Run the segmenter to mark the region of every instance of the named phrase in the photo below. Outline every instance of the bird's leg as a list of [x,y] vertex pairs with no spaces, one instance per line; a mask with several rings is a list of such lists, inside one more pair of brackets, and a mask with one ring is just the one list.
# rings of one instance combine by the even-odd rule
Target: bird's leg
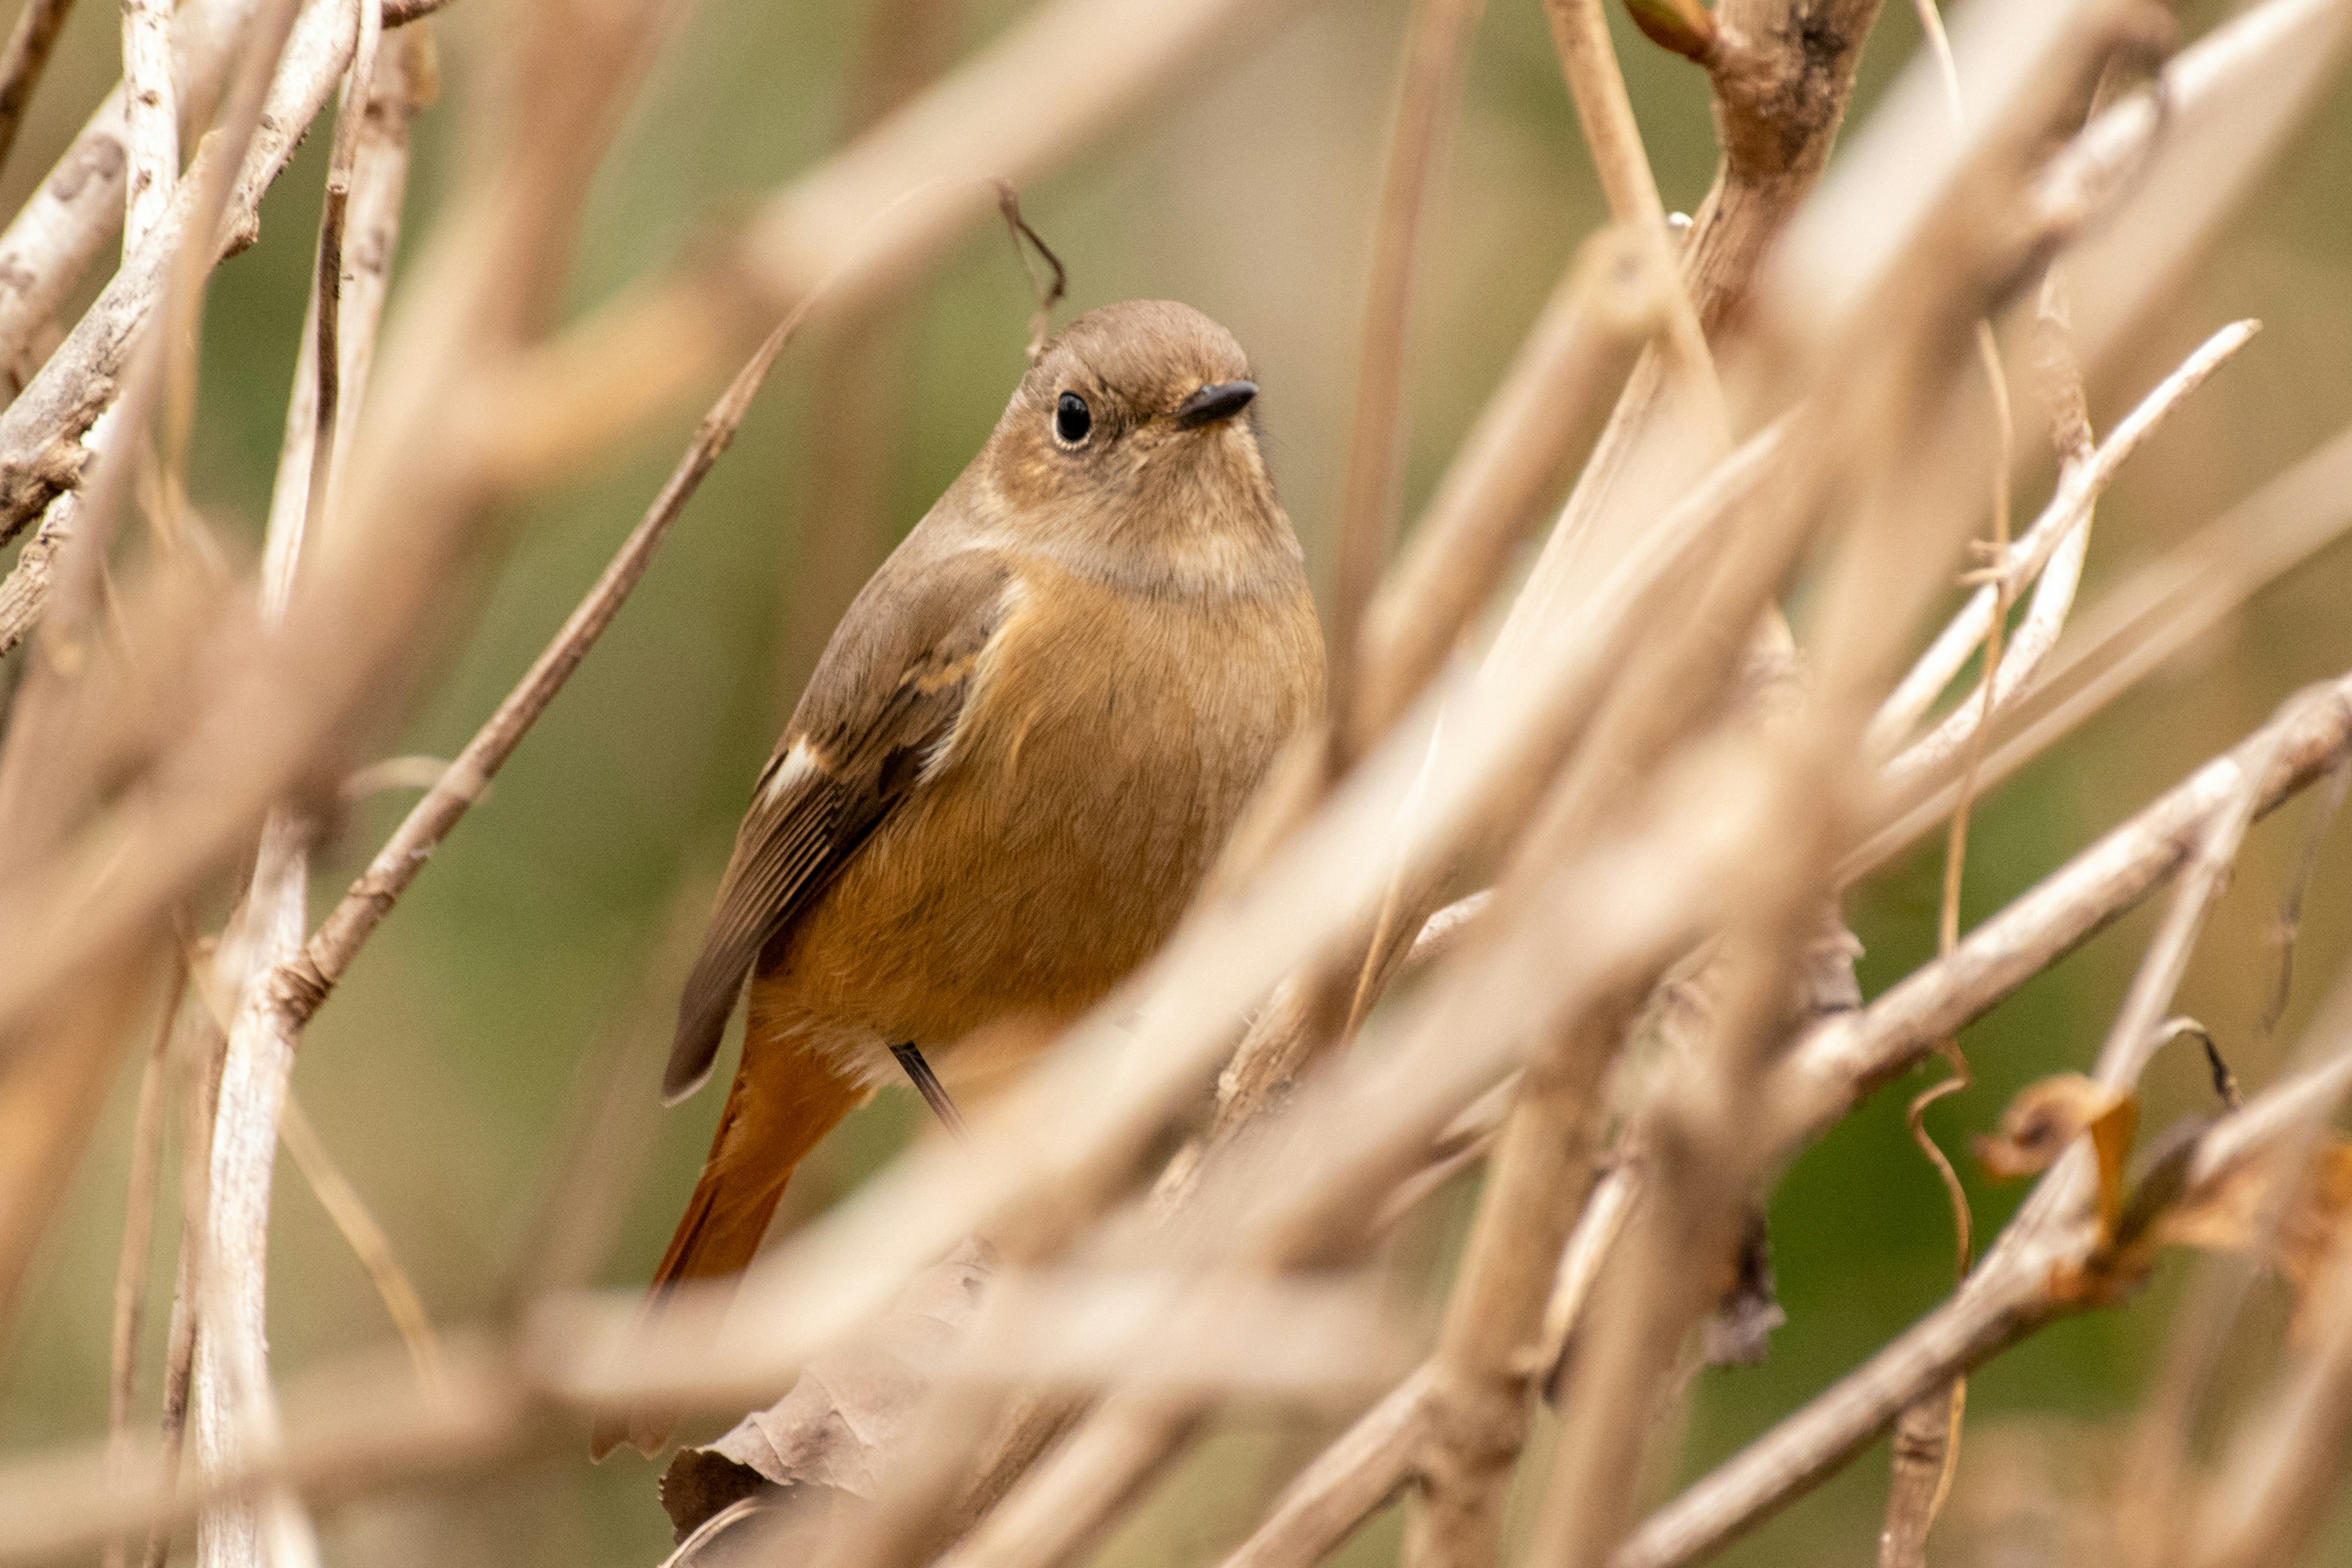
[[932,1068],[915,1044],[910,1042],[893,1046],[891,1050],[915,1088],[944,1127],[961,1142],[970,1142],[966,1126],[955,1105]]

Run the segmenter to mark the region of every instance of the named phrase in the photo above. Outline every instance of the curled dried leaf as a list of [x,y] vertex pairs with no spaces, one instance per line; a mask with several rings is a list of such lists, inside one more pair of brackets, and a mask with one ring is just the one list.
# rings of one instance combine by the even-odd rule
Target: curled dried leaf
[[2048,1170],[2076,1137],[2105,1127],[2110,1145],[2121,1131],[2121,1152],[2127,1153],[2137,1110],[2133,1096],[2106,1089],[2083,1075],[2068,1073],[2040,1079],[2021,1089],[2003,1113],[1999,1131],[1974,1141],[1979,1160],[1991,1175],[2004,1181]]
[[661,1500],[681,1542],[720,1510],[772,1489],[818,1490],[873,1498],[943,1354],[969,1324],[992,1267],[985,1248],[973,1242],[918,1278],[867,1341],[814,1359],[781,1401],[751,1414],[712,1444],[681,1449],[662,1479]]

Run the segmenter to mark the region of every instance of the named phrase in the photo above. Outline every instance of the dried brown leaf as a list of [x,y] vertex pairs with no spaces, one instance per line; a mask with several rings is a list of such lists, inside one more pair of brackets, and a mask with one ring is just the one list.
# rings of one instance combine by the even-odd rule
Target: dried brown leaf
[[781,1400],[750,1414],[714,1443],[682,1449],[662,1477],[661,1498],[680,1542],[719,1510],[765,1489],[816,1488],[872,1500],[893,1457],[903,1452],[908,1422],[929,1388],[937,1364],[972,1319],[992,1264],[981,1244],[970,1244],[917,1278],[868,1339],[813,1361]]
[[2076,1137],[2091,1134],[2099,1161],[2101,1211],[2110,1228],[2121,1206],[2123,1168],[2136,1134],[2137,1110],[2136,1096],[2105,1087],[2080,1074],[2066,1073],[2038,1080],[2021,1090],[2003,1114],[1999,1132],[1975,1140],[1979,1160],[1996,1179],[2007,1180],[2047,1171]]

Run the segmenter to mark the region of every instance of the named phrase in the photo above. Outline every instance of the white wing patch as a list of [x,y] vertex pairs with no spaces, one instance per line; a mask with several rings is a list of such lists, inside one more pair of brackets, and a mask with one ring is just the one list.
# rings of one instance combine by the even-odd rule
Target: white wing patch
[[785,757],[776,768],[763,794],[763,803],[772,808],[787,795],[807,774],[823,770],[814,750],[806,740],[795,741]]

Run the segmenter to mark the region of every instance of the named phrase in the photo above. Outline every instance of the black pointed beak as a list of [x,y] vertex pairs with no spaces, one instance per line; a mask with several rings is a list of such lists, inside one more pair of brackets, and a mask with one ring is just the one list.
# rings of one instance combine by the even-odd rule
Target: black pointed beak
[[1258,392],[1257,384],[1246,379],[1203,385],[1180,404],[1174,413],[1175,422],[1179,428],[1190,429],[1229,419],[1247,407]]

